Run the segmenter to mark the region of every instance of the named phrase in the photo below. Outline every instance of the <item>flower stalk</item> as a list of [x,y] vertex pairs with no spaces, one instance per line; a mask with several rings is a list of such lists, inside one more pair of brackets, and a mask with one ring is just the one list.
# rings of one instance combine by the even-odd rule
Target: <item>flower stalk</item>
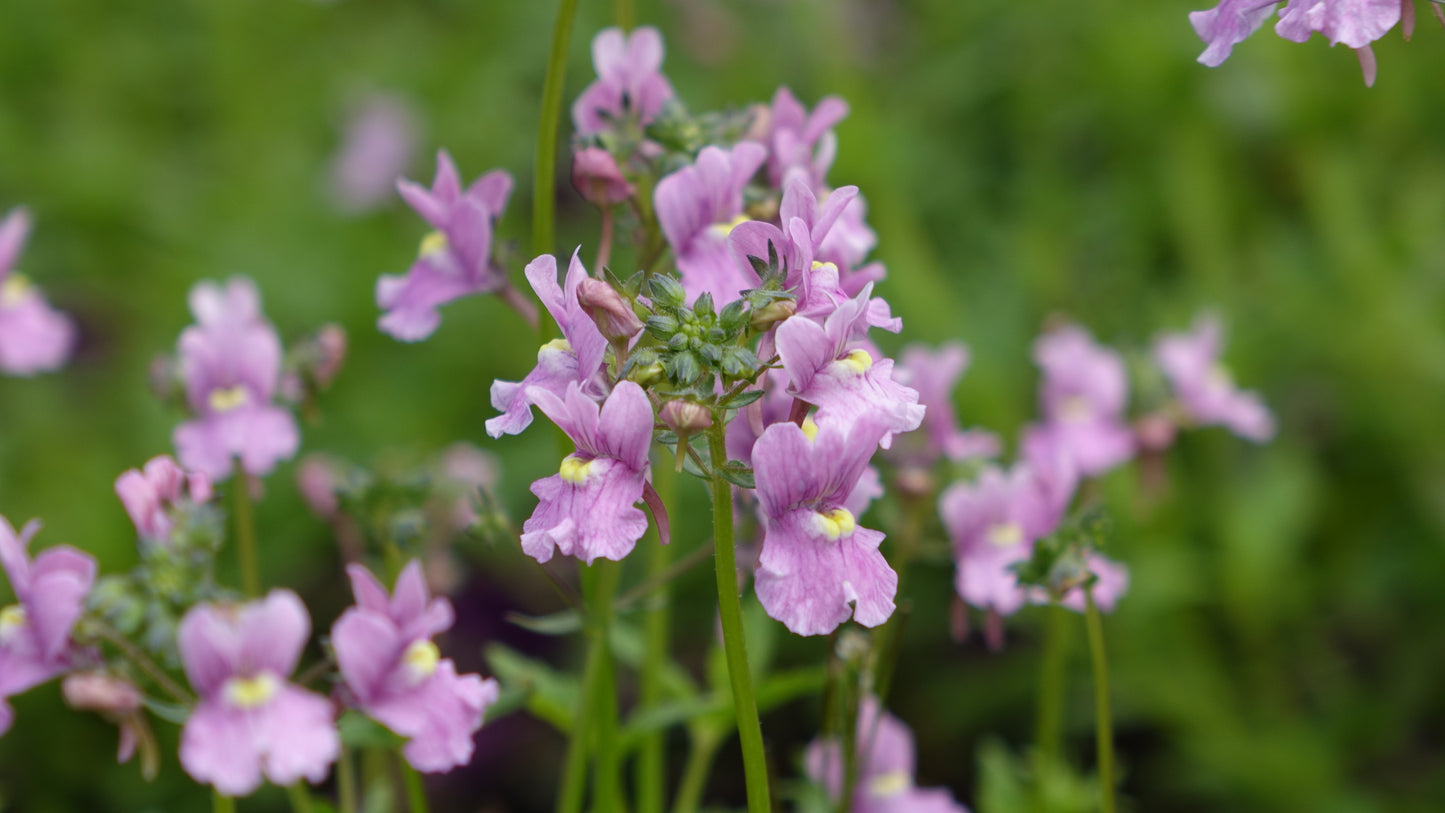
[[[657,581],[659,586],[644,621],[645,652],[640,677],[639,693],[640,708],[649,709],[662,701],[662,671],[669,647],[670,627],[670,604],[669,587],[664,578],[669,569],[672,557],[670,545],[662,545],[659,537],[648,547],[648,581]],[[662,813],[664,808],[666,769],[664,732],[658,731],[647,735],[640,746],[637,764],[637,810],[641,813]],[[675,474],[666,466],[654,466],[654,478],[662,500],[670,516],[674,512]]]
[[1046,622],[1041,663],[1036,728],[1036,740],[1041,768],[1050,769],[1060,762],[1063,718],[1063,700],[1065,681],[1068,611],[1054,602],[1045,608]]
[[238,456],[233,463],[233,506],[235,533],[240,569],[242,592],[246,598],[257,598],[260,593],[259,573],[254,524],[253,509],[250,496],[248,476]]
[[1111,705],[1109,693],[1108,672],[1103,636],[1101,615],[1094,599],[1091,584],[1085,584],[1084,591],[1086,610],[1085,617],[1093,669],[1095,688],[1096,726],[1096,742],[1101,801],[1101,813],[1115,813],[1114,753],[1113,748]]

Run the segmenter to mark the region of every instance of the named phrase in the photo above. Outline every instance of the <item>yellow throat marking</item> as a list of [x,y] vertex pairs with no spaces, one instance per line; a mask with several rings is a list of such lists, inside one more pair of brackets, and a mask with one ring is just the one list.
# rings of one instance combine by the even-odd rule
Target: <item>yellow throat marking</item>
[[1012,547],[1019,544],[1023,541],[1023,531],[1020,525],[1015,522],[993,524],[987,529],[987,539],[990,543],[998,547]]
[[855,375],[861,375],[867,372],[873,365],[873,360],[869,352],[859,347],[834,363],[840,365],[848,371]]
[[413,683],[418,683],[432,676],[437,670],[440,660],[439,648],[431,640],[419,640],[412,643],[406,650],[402,659]]
[[449,242],[445,234],[440,231],[432,231],[424,236],[421,240],[418,253],[418,257],[424,257],[445,251],[449,248]]
[[211,391],[209,395],[208,402],[211,409],[217,412],[228,412],[245,405],[249,399],[248,391],[242,385],[237,385],[227,388],[218,388]]
[[585,483],[590,478],[593,460],[579,458],[575,455],[568,455],[562,461],[559,468],[559,474],[564,481],[579,485]]
[[25,627],[28,621],[28,617],[24,608],[18,605],[11,605],[0,609],[0,642],[8,641],[11,637]]
[[281,681],[271,672],[263,672],[253,677],[233,677],[227,680],[222,688],[225,701],[235,708],[244,709],[253,709],[264,705],[273,699],[281,687]]
[[869,785],[868,791],[870,796],[877,797],[890,797],[907,791],[912,785],[912,779],[905,770],[897,770],[874,777]]
[[743,223],[747,222],[752,219],[744,214],[739,214],[729,221],[724,223],[715,223],[708,227],[712,234],[720,239],[728,237],[735,228]]
[[816,512],[815,517],[815,527],[818,533],[829,541],[836,541],[845,536],[851,535],[856,528],[856,522],[854,516],[845,508],[839,507],[826,512]]
[[22,274],[11,272],[0,285],[0,306],[5,308],[17,306],[24,300],[31,290],[32,286],[27,277]]

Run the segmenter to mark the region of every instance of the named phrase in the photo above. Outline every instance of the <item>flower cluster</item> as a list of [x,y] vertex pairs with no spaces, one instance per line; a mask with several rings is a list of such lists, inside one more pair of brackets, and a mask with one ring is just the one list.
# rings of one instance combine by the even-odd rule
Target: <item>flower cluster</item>
[[76,340],[76,328],[69,318],[51,307],[40,290],[33,285],[27,276],[14,269],[31,229],[30,216],[24,208],[12,210],[0,223],[0,372],[12,375],[26,376],[59,368],[69,358]]

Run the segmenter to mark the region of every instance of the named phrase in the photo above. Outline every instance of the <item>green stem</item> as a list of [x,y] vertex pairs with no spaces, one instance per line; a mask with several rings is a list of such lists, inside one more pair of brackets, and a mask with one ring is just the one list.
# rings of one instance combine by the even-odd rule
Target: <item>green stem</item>
[[223,795],[217,791],[213,791],[212,802],[212,807],[213,813],[234,813],[235,809],[235,802],[233,798]]
[[852,813],[854,793],[858,779],[859,764],[858,743],[858,719],[859,697],[858,674],[849,664],[844,664],[840,671],[843,677],[843,685],[839,687],[843,693],[844,717],[841,728],[841,740],[844,764],[843,781],[839,802],[838,813]]
[[614,18],[617,26],[621,28],[625,31],[630,31],[634,25],[634,13],[632,0],[614,0]]
[[[639,682],[639,707],[644,710],[654,707],[662,700],[662,672],[669,648],[670,622],[670,602],[668,583],[662,580],[668,572],[672,554],[670,545],[662,545],[654,527],[648,551],[648,580],[660,583],[652,607],[644,619],[645,652]],[[663,813],[666,777],[665,743],[664,732],[657,731],[645,736],[641,744],[637,765],[637,806],[639,813]],[[669,515],[674,514],[675,475],[668,466],[654,466],[654,483]]]
[[305,785],[304,780],[299,780],[287,787],[288,798],[294,813],[310,813],[311,809],[311,799]]
[[100,638],[117,647],[125,657],[144,672],[162,689],[183,706],[190,707],[196,703],[195,698],[182,687],[163,669],[158,665],[137,646],[107,623],[98,619],[92,619],[90,623],[92,628]]
[[904,512],[895,540],[893,563],[898,575],[897,599],[895,613],[875,637],[877,657],[874,672],[874,693],[880,703],[886,705],[902,651],[903,635],[911,609],[911,600],[908,593],[910,567],[917,555],[925,517],[933,502],[921,499],[905,499],[903,508]]
[[766,757],[748,663],[742,619],[734,549],[732,497],[731,486],[721,473],[727,461],[725,446],[725,422],[723,415],[715,415],[713,425],[707,430],[713,470],[711,486],[714,520],[715,564],[720,620],[742,751],[749,813],[768,813],[771,808]]
[[1047,619],[1041,659],[1036,728],[1036,738],[1041,768],[1048,770],[1060,765],[1063,719],[1063,706],[1069,612],[1056,603],[1051,603],[1045,610]]
[[722,741],[721,737],[714,734],[703,734],[693,736],[690,751],[672,813],[696,813],[701,803],[715,754]]
[[337,767],[336,777],[338,793],[338,802],[340,813],[358,813],[355,768],[353,762],[354,756],[350,748],[343,745]]
[[578,0],[561,0],[555,24],[543,89],[533,189],[534,197],[533,222],[533,252],[538,255],[551,253],[554,249],[555,198],[554,193],[557,143],[568,48]]
[[587,598],[589,612],[588,634],[591,653],[597,660],[592,715],[595,736],[594,785],[593,809],[597,811],[622,811],[621,788],[621,750],[618,745],[618,709],[614,668],[609,636],[613,612],[613,603],[621,572],[621,564],[604,559],[598,559],[587,569],[595,571],[592,593]]
[[410,764],[405,758],[398,753],[398,760],[407,794],[408,808],[411,813],[428,813],[429,806],[421,776]]
[[[588,759],[588,742],[590,714],[597,677],[599,661],[594,652],[594,647],[589,646],[578,696],[578,704],[564,762],[562,784],[558,797],[557,813],[581,813],[585,796]],[[589,579],[589,573],[584,568],[582,575],[584,586]]]
[[1101,797],[1101,813],[1115,813],[1114,758],[1108,672],[1103,636],[1101,616],[1092,595],[1092,585],[1085,584],[1084,588],[1086,604],[1085,616],[1094,676],[1095,690],[1097,758]]
[[240,566],[242,590],[247,599],[259,596],[260,588],[252,503],[250,497],[248,477],[239,458],[235,458],[233,469],[233,509],[235,525],[235,536]]

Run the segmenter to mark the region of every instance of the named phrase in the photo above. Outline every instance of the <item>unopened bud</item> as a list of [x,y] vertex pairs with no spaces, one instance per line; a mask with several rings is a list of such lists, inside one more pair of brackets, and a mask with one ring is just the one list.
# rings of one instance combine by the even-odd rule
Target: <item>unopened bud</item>
[[776,300],[751,314],[750,324],[753,330],[761,332],[767,330],[772,326],[793,316],[797,311],[797,304],[794,300],[786,299]]
[[1155,412],[1142,417],[1136,422],[1134,427],[1136,439],[1142,449],[1151,452],[1161,452],[1169,448],[1174,442],[1177,432],[1176,424],[1168,415],[1162,412]]
[[597,206],[602,207],[627,200],[635,193],[634,187],[626,181],[612,155],[606,150],[599,147],[588,147],[574,153],[572,179],[574,186],[582,197]]
[[610,341],[624,341],[634,336],[645,328],[643,323],[625,300],[606,282],[590,278],[582,281],[578,289],[578,301],[596,324],[602,335]]
[[688,400],[673,400],[664,404],[660,411],[660,417],[663,423],[680,435],[688,435],[711,428],[713,422],[710,410],[704,406]]
[[327,324],[320,329],[315,338],[315,346],[316,354],[311,373],[314,381],[319,389],[326,389],[338,374],[346,357],[347,349],[347,337],[343,328],[335,324]]
[[634,365],[625,378],[646,388],[662,379],[666,373],[661,363],[655,363]]
[[118,714],[128,713],[141,708],[141,692],[128,681],[105,674],[93,672],[77,672],[66,677],[62,683],[62,690],[66,703],[76,710]]

